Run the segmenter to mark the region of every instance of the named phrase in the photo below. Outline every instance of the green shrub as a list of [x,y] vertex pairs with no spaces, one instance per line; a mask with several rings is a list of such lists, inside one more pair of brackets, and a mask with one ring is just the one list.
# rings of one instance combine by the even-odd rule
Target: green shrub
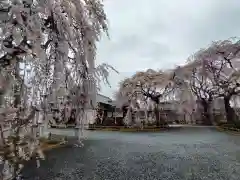
[[56,140],[48,140],[46,143],[51,145],[56,144],[58,144],[60,142]]
[[218,126],[222,126],[228,124],[227,122],[222,121],[218,121],[216,122]]
[[229,127],[227,128],[235,127],[235,124],[229,124],[226,123],[221,125],[223,127]]
[[235,127],[240,129],[240,121],[235,121]]

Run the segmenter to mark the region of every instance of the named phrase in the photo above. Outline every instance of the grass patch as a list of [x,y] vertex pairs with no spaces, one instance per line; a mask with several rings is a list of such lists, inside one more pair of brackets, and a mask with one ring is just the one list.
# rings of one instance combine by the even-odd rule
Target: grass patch
[[42,138],[42,137],[39,139],[40,143],[51,144],[56,144],[62,141],[54,139]]
[[40,140],[40,145],[43,150],[43,151],[48,150],[62,146],[64,143],[64,141],[63,140],[53,139],[51,139],[42,137],[38,140]]
[[219,125],[221,128],[237,131],[240,130],[240,128],[239,123],[235,124],[236,123],[226,123]]
[[240,135],[240,129],[235,126],[231,124],[225,124],[220,126],[219,127],[218,125],[217,130],[228,133],[229,134],[236,135]]
[[[40,146],[43,151],[49,150],[63,146],[64,143],[61,141],[54,140],[50,140],[46,138],[41,138],[39,139],[40,141]],[[6,153],[6,148],[9,148],[9,146],[5,146],[7,147],[0,147],[0,155],[4,155],[2,154]],[[21,145],[23,145],[23,146],[27,145],[27,143]]]
[[43,151],[44,151],[60,147],[64,144],[62,141],[52,140],[47,140],[49,139],[45,140],[41,142],[40,141],[40,145]]

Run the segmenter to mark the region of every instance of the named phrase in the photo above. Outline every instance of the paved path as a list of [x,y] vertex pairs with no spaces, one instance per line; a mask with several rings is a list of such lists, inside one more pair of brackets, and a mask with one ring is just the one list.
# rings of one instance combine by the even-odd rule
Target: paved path
[[57,149],[47,153],[47,159],[42,163],[42,167],[38,169],[33,168],[32,163],[27,167],[28,171],[25,175],[27,179],[32,180],[36,179],[43,180],[239,180],[240,176],[240,136],[233,136],[222,133],[210,128],[184,128],[175,131],[158,133],[131,133],[109,132],[91,132],[88,134],[89,140],[85,141],[85,148],[72,148],[68,147],[61,149]]

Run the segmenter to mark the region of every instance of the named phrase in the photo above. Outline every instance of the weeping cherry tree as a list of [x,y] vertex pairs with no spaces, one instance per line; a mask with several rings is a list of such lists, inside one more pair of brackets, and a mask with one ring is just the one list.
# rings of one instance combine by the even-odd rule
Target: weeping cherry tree
[[196,57],[201,59],[203,63],[202,64],[202,68],[207,76],[211,81],[217,90],[216,98],[218,97],[223,98],[225,107],[226,117],[228,122],[235,122],[236,118],[234,110],[230,105],[230,100],[231,102],[233,97],[239,95],[240,91],[240,70],[239,66],[240,48],[240,41],[235,38],[232,38],[228,40],[214,42],[208,47],[196,55]]
[[[157,71],[150,69],[145,72],[138,72],[130,78],[126,78],[123,82],[120,83],[120,87],[119,92],[120,93],[122,97],[127,97],[131,105],[135,105],[137,101],[139,104],[139,101],[144,102],[151,106],[155,116],[155,119],[157,126],[165,124],[163,123],[165,122],[160,122],[159,111],[160,100],[168,100],[172,97],[173,87],[173,73],[170,71]],[[138,111],[139,109],[137,105],[136,104],[135,106]],[[146,117],[147,118],[149,118],[149,113],[148,113]],[[131,109],[132,108],[129,108],[129,112]],[[128,114],[130,114],[130,112],[127,113]],[[125,117],[129,119],[127,116]]]
[[[49,102],[53,102],[54,107],[58,105],[58,92],[64,88],[64,96],[71,100],[71,106],[76,109],[76,118],[78,126],[82,124],[85,108],[90,99],[94,97],[95,93],[88,93],[89,85],[93,82],[98,81],[100,75],[106,80],[108,74],[106,73],[108,66],[104,65],[97,68],[95,67],[96,41],[98,41],[102,32],[107,32],[107,27],[106,16],[103,10],[103,6],[100,0],[2,0],[0,3],[0,44],[1,48],[0,57],[0,99],[1,111],[0,115],[1,125],[1,155],[4,166],[4,170],[2,174],[2,179],[16,179],[20,177],[24,162],[28,160],[32,157],[36,157],[39,163],[39,158],[43,158],[36,130],[38,123],[35,113],[42,114],[42,121],[48,121]],[[9,92],[13,93],[13,100],[7,104],[5,100],[11,96]],[[10,129],[10,133],[4,133],[3,128],[7,125]]]

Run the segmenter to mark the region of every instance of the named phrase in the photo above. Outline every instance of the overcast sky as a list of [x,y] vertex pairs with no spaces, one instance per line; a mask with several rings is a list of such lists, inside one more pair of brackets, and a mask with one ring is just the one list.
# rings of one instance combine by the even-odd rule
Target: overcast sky
[[205,47],[213,41],[227,39],[234,36],[240,36],[240,0],[105,0],[105,9],[109,22],[109,29],[110,39],[104,36],[98,45],[97,56],[97,64],[105,62],[116,68],[120,73],[111,73],[109,80],[112,87],[102,85],[101,94],[111,97],[113,96],[113,92],[117,90],[119,81],[133,74],[137,71],[149,69],[171,68],[177,65],[183,64],[189,56],[200,48]]

